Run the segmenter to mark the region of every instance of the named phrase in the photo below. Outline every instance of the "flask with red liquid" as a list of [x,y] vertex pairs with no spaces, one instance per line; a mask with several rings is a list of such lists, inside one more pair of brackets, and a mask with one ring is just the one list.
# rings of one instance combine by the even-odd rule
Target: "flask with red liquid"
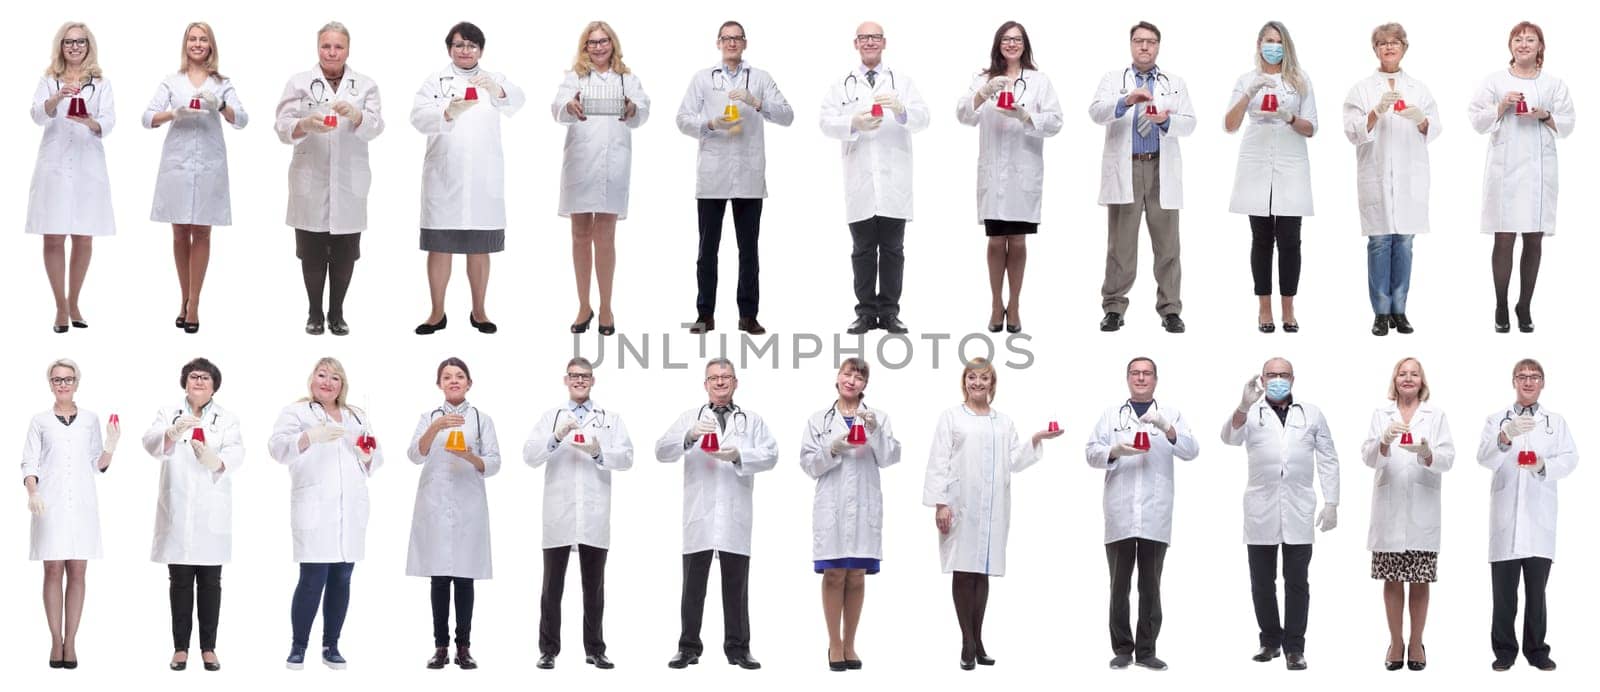
[[1407,107],[1406,102],[1402,99],[1397,99],[1393,105],[1393,109],[1398,112],[1404,111]]
[[1047,429],[1048,432],[1057,432],[1061,430],[1058,422],[1053,420],[1048,422]]
[[861,445],[867,443],[867,435],[864,425],[856,424],[851,426],[850,430],[847,437],[847,441],[851,444],[856,445]]
[[365,430],[357,437],[356,444],[362,451],[370,454],[375,448],[377,443],[375,437]]
[[85,100],[81,97],[74,96],[69,101],[67,116],[71,117],[88,117]]
[[1279,106],[1278,97],[1274,94],[1269,93],[1263,95],[1262,99],[1261,108],[1262,112],[1277,112]]
[[884,116],[884,112],[882,104],[874,103],[871,108],[871,113],[872,117],[881,118]]
[[331,113],[324,115],[323,121],[324,125],[330,127],[337,127],[338,123],[338,115]]
[[108,419],[108,423],[113,426],[120,426],[120,417],[115,413],[110,414]]
[[1528,114],[1530,111],[1525,99],[1519,99],[1514,110],[1516,114]]
[[998,93],[996,105],[999,109],[1014,110],[1015,106],[1015,93],[1008,89]]
[[585,444],[586,440],[585,436],[581,433],[577,433],[574,435],[573,442],[576,444]]
[[204,443],[207,440],[203,428],[198,426],[191,429],[191,440]]
[[1532,466],[1536,464],[1538,459],[1537,455],[1533,450],[1525,449],[1518,452],[1517,462],[1519,466]]
[[1138,431],[1134,433],[1133,447],[1141,451],[1148,451],[1150,448],[1150,439],[1148,433],[1144,431]]
[[463,99],[469,101],[473,101],[478,99],[477,88],[470,86],[466,87]]
[[1158,111],[1156,107],[1153,103],[1149,103],[1146,108],[1145,114],[1150,116],[1157,115]]
[[1410,446],[1414,444],[1413,440],[1413,436],[1411,432],[1407,431],[1402,433],[1399,444],[1403,446]]
[[717,452],[720,448],[718,441],[717,433],[712,432],[702,435],[700,447],[702,451],[709,453]]
[[202,103],[200,98],[197,96],[190,99],[188,107],[192,110],[200,110],[202,107]]

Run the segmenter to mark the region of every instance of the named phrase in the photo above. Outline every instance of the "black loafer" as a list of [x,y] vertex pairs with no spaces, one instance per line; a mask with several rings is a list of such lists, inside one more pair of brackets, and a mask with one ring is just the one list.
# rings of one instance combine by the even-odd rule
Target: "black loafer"
[[753,335],[763,335],[768,330],[759,323],[755,317],[740,318],[738,325],[738,329]]
[[553,669],[555,666],[555,656],[551,654],[541,654],[536,663],[536,667],[540,669]]
[[1109,661],[1109,668],[1116,670],[1126,669],[1133,662],[1133,658],[1131,654],[1117,654]]
[[1285,656],[1287,669],[1292,671],[1307,670],[1307,661],[1303,653],[1289,653]]
[[1258,662],[1268,662],[1280,656],[1281,654],[1281,649],[1274,647],[1268,647],[1262,646],[1255,655],[1252,656],[1252,660]]
[[699,663],[699,655],[679,650],[668,662],[668,667],[674,669],[683,669],[690,665],[695,665]]
[[323,320],[318,318],[308,319],[305,325],[305,333],[309,335],[322,335],[325,330],[325,324]]
[[1152,655],[1135,660],[1135,665],[1148,669],[1158,671],[1164,671],[1168,669],[1168,665],[1164,661]]
[[349,325],[341,318],[330,318],[328,325],[329,332],[336,336],[345,336],[349,334]]
[[417,326],[414,331],[418,335],[429,335],[442,330],[446,329],[448,322],[448,315],[441,315],[440,321],[433,323],[424,323]]
[[891,334],[903,335],[909,333],[909,328],[897,317],[889,317],[879,320],[879,327]]
[[736,665],[745,670],[756,670],[762,667],[760,663],[749,654],[744,654],[729,656],[728,661],[730,665]]
[[1414,332],[1414,328],[1403,313],[1395,313],[1390,315],[1391,326],[1400,334],[1410,334]]
[[469,314],[469,325],[473,327],[482,333],[487,334],[492,334],[496,333],[498,329],[495,323],[486,320],[481,322],[476,320],[475,317]]
[[877,318],[869,316],[859,316],[846,328],[846,333],[852,335],[859,335],[864,334],[878,326]]
[[1099,327],[1102,332],[1111,332],[1118,331],[1124,324],[1123,319],[1121,314],[1116,312],[1107,312],[1099,323]]
[[1186,326],[1180,316],[1176,313],[1169,313],[1163,317],[1162,324],[1163,328],[1169,333],[1184,333],[1186,330]]
[[1389,330],[1389,316],[1385,314],[1380,314],[1375,316],[1373,324],[1371,328],[1371,333],[1376,336],[1384,336],[1388,334]]
[[589,655],[585,657],[585,663],[594,666],[598,669],[607,670],[612,669],[616,666],[603,654],[598,654],[594,655]]

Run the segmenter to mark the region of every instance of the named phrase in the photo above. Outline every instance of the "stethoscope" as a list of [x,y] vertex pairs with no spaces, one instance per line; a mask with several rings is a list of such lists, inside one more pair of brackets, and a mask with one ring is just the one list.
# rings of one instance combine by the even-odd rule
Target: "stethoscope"
[[[845,417],[838,413],[837,399],[827,410],[823,417],[820,428],[813,429],[813,436],[819,440],[823,439],[827,433],[831,431],[833,420],[844,420]],[[854,420],[859,420],[861,413],[870,410],[862,403],[858,403],[858,409]]]
[[[455,79],[455,75],[446,75],[438,78],[438,85],[439,95],[434,98],[454,99],[454,95],[451,88]],[[474,72],[472,76],[479,74],[485,74],[480,67],[474,67]]]
[[[1554,435],[1553,426],[1549,415],[1541,410],[1536,406],[1524,409],[1523,413],[1543,418],[1544,426],[1544,432],[1548,435]],[[1508,409],[1500,421],[1502,424],[1513,419],[1513,410]]]
[[[1160,96],[1169,96],[1175,93],[1171,88],[1171,82],[1167,75],[1157,71],[1154,75],[1154,80],[1156,84],[1156,94]],[[1125,69],[1122,79],[1122,87],[1119,93],[1126,96],[1130,91],[1129,86],[1129,79],[1130,75],[1136,75],[1131,66]],[[1135,77],[1134,85],[1137,86],[1137,77]]]
[[[1285,428],[1298,427],[1305,427],[1307,422],[1307,418],[1303,407],[1297,403],[1292,403],[1289,408],[1284,420]],[[1258,406],[1258,426],[1264,427],[1265,423],[1264,416],[1265,409],[1269,408],[1271,404],[1263,403]],[[1293,425],[1293,414],[1297,408],[1300,412],[1302,420],[1299,426]]]
[[[477,408],[469,405],[467,410],[471,412],[476,422],[476,439],[482,440],[482,435],[483,419]],[[448,410],[445,406],[440,406],[429,413],[429,420],[447,415],[453,412]]]
[[[311,401],[307,402],[308,408],[319,421],[327,422],[330,419],[324,406],[319,402]],[[358,413],[352,408],[347,407],[342,410],[347,411],[359,426],[363,429],[366,427],[364,422]]]
[[[592,407],[579,424],[579,429],[593,428],[609,429],[609,422],[607,419],[608,414],[606,410],[596,407]],[[560,416],[555,416],[552,425],[551,432],[553,436],[556,429],[560,427]],[[571,409],[562,409],[576,418],[576,413]],[[599,421],[594,425],[590,426],[590,421]]]
[[[1130,400],[1119,407],[1118,414],[1118,425],[1114,428],[1114,432],[1127,432],[1135,429],[1140,423]],[[1150,410],[1159,410],[1159,405],[1152,398]]]
[[[188,411],[188,405],[186,402],[183,407],[179,409],[168,423],[175,424]],[[196,417],[201,420],[199,427],[206,427],[204,420],[205,410],[213,408],[214,402],[208,402]],[[215,411],[210,414],[211,419],[209,425],[214,427],[218,425],[219,415]]]
[[[337,94],[337,90],[331,89],[328,84],[326,78],[320,76],[313,79],[308,90],[309,96],[307,105],[313,108],[329,103]],[[356,92],[355,79],[351,76],[342,80],[341,88],[348,84],[348,90],[353,96]],[[328,94],[329,90],[335,93]]]
[[[730,403],[729,406],[731,410],[730,415],[733,423],[724,427],[723,432],[725,433],[731,430],[735,434],[743,434],[747,432],[748,428],[748,418],[741,408]],[[697,413],[696,420],[702,419],[707,412],[713,409],[710,403],[701,406]],[[712,414],[714,420],[715,414],[713,410]]]
[[[852,72],[843,79],[843,88],[845,96],[845,100],[839,105],[847,105],[859,101],[856,92],[858,90],[860,81],[857,77],[856,72]],[[896,90],[896,86],[895,77],[892,69],[886,69],[881,73],[887,75],[890,85],[891,92]]]
[[[711,77],[713,90],[718,91],[727,91],[727,86],[731,84],[731,80],[728,76],[728,72],[723,67],[717,67],[712,70]],[[749,91],[750,74],[752,68],[747,67],[742,70],[744,81],[744,90]]]
[[[93,97],[95,90],[94,79],[90,77],[90,80],[80,85],[78,94],[68,98],[83,98],[86,102]],[[58,92],[64,87],[64,83],[59,79],[55,80]]]

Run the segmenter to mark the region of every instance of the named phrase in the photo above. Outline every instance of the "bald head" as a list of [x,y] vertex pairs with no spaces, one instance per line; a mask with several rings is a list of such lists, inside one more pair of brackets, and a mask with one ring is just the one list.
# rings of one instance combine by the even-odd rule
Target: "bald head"
[[854,42],[861,59],[862,64],[870,68],[875,68],[881,63],[882,53],[886,45],[883,28],[879,23],[867,21],[857,26]]

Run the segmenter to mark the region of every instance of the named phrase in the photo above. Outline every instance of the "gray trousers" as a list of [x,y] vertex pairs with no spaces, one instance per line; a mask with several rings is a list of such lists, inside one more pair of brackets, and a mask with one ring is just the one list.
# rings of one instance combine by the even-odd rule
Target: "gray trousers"
[[1108,205],[1108,234],[1105,277],[1102,287],[1102,307],[1105,312],[1127,313],[1127,295],[1135,281],[1138,259],[1138,232],[1142,216],[1149,230],[1154,257],[1154,271],[1158,288],[1156,310],[1161,315],[1181,313],[1182,305],[1180,297],[1181,275],[1179,229],[1179,211],[1163,209],[1160,204],[1159,160],[1134,160],[1132,176],[1134,199],[1131,204]]

